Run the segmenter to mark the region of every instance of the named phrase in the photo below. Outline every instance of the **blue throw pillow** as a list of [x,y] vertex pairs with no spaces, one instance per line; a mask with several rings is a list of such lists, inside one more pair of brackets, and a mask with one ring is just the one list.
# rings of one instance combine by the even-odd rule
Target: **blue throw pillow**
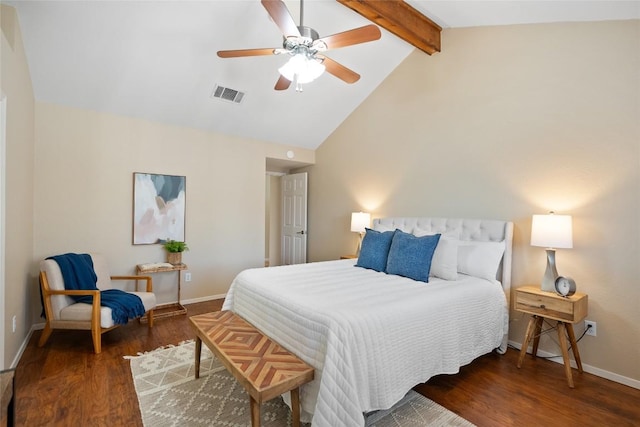
[[388,256],[386,268],[386,273],[407,277],[419,281],[428,282],[432,258],[440,238],[440,234],[419,237],[397,230],[394,234]]
[[361,249],[356,266],[374,270],[380,272],[384,272],[386,267],[388,254],[395,231],[380,232],[366,228],[366,233],[362,242]]

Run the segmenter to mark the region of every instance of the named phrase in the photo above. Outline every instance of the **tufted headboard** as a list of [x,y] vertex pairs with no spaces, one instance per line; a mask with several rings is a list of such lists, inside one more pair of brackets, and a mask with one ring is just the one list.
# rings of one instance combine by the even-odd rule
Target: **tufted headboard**
[[429,230],[435,233],[455,232],[459,233],[459,239],[465,241],[505,241],[505,250],[502,262],[496,278],[500,281],[508,298],[510,289],[511,275],[511,265],[513,230],[513,223],[505,221],[473,219],[462,219],[419,217],[394,217],[374,219],[373,224],[374,228],[378,224],[388,228],[396,228],[409,233],[416,227]]

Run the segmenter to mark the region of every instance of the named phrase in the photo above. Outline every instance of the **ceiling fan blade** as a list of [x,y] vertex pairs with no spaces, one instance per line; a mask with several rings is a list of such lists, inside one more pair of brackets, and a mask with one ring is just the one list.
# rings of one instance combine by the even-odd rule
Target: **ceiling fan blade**
[[288,89],[291,83],[288,79],[281,75],[280,76],[274,88],[276,90],[284,90]]
[[251,56],[255,56],[274,55],[276,49],[272,48],[262,48],[260,49],[252,49],[234,50],[230,50],[218,51],[217,55],[222,58],[244,57]]
[[319,43],[324,43],[327,47],[327,49],[334,49],[348,46],[356,44],[363,43],[380,39],[381,35],[380,29],[375,25],[371,24],[365,26],[339,33],[318,39],[314,44]]
[[301,36],[300,32],[286,6],[281,0],[261,0],[262,4],[285,37],[293,36],[297,37]]
[[323,60],[327,72],[346,82],[350,84],[354,83],[360,79],[360,75],[351,70],[328,57],[321,55],[317,55],[316,57]]

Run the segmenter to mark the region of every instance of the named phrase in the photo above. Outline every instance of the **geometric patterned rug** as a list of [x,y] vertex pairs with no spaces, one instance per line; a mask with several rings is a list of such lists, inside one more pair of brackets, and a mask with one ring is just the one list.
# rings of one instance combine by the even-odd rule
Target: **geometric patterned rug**
[[[200,370],[200,379],[194,380],[194,355],[195,343],[191,341],[175,346],[170,346],[136,356],[124,356],[131,362],[131,369],[144,427],[211,426],[240,427],[251,426],[248,394],[227,371],[206,346],[202,346]],[[410,427],[419,426],[442,427],[474,427],[469,422],[443,407],[415,392],[411,391],[391,409],[367,414],[366,427]],[[290,425],[290,409],[279,396],[261,405],[261,427],[282,427]]]

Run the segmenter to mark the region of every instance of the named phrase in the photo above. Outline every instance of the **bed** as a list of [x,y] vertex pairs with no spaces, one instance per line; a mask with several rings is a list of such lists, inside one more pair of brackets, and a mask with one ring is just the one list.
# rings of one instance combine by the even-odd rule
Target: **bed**
[[[222,309],[232,310],[316,369],[315,379],[300,390],[303,421],[312,421],[313,427],[364,426],[366,412],[388,408],[398,401],[414,386],[438,374],[451,374],[480,356],[495,350],[504,354],[507,342],[513,224],[505,221],[437,218],[385,218],[374,220],[373,229],[380,233],[397,229],[416,236],[439,234],[428,283],[356,266],[359,261],[352,259],[244,270],[233,280]],[[452,266],[443,269],[441,249],[446,248],[451,262],[452,246],[456,249],[453,269],[458,273],[446,280],[432,274],[447,277]],[[363,241],[362,261],[366,247]]]

